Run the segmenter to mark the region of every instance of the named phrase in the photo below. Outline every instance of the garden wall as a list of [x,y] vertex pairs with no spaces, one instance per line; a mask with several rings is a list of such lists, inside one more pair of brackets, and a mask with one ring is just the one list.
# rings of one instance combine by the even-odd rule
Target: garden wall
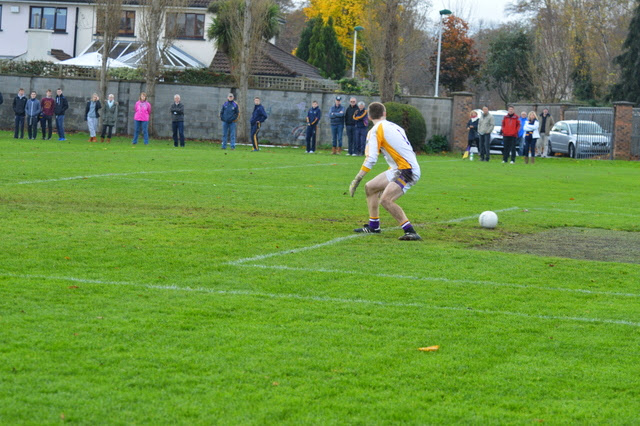
[[[334,104],[335,94],[263,89],[251,89],[247,100],[238,103],[250,113],[253,109],[253,97],[260,97],[269,117],[261,130],[260,139],[275,144],[289,144],[304,145],[305,123],[306,113],[314,99],[318,101],[323,113],[318,138],[319,143],[330,144],[331,135],[328,117],[329,109]],[[156,100],[153,109],[156,130],[161,137],[171,137],[171,118],[169,110],[174,94],[180,94],[185,107],[185,137],[192,139],[219,140],[221,136],[221,123],[219,119],[219,110],[229,91],[229,87],[191,86],[176,84],[162,83],[157,86]],[[13,128],[14,115],[10,107],[19,87],[24,88],[27,95],[32,90],[36,90],[40,99],[48,88],[54,92],[60,86],[71,105],[65,119],[65,130],[87,132],[84,116],[85,105],[92,93],[97,91],[99,85],[95,80],[41,77],[11,76],[0,76],[0,91],[4,97],[4,104],[0,106],[0,128]],[[427,140],[434,134],[444,135],[451,140],[451,128],[452,98],[401,97],[399,101],[413,105],[421,111],[427,124]],[[117,133],[133,134],[133,109],[140,92],[144,90],[144,83],[127,81],[120,81],[109,84],[109,93],[113,93],[120,104]],[[380,98],[355,95],[357,99],[369,103]],[[348,104],[349,95],[343,95],[343,106]],[[346,131],[343,141],[346,147]]]

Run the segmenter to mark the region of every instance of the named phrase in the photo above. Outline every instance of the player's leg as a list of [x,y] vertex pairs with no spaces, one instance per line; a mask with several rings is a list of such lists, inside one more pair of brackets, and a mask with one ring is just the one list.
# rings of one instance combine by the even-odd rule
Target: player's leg
[[365,190],[369,215],[369,223],[360,228],[354,229],[355,232],[368,233],[379,233],[380,229],[379,212],[380,196],[383,192],[389,183],[389,181],[385,173],[382,173],[365,184]]
[[[403,240],[420,240],[421,238],[417,233],[403,210],[396,202],[420,176],[413,176],[410,170],[407,171],[402,171],[396,176],[392,178],[388,178],[389,182],[382,194],[380,198],[380,203],[397,221],[406,233],[398,239]],[[388,170],[387,177],[389,172]]]

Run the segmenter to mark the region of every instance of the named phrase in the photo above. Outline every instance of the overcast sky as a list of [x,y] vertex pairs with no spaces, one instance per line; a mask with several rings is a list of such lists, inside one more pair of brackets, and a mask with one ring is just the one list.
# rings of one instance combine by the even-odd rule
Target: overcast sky
[[506,5],[512,2],[512,0],[433,0],[431,15],[432,19],[437,20],[439,15],[438,11],[446,8],[451,10],[455,14],[466,20],[468,18],[473,26],[477,25],[479,20],[490,21],[500,23],[508,20],[504,13],[504,9]]

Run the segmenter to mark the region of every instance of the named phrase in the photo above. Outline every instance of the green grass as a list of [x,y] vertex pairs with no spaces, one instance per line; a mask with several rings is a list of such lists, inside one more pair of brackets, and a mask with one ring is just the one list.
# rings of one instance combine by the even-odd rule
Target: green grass
[[[586,227],[640,232],[640,163],[543,159],[532,165],[460,161],[458,156],[420,156],[422,180],[399,201],[425,240],[417,243],[397,241],[398,229],[347,239],[367,218],[363,187],[352,200],[345,193],[363,158],[304,153],[302,149],[274,148],[252,154],[247,147],[223,151],[216,145],[191,142],[183,149],[175,149],[165,140],[133,148],[124,137],[107,144],[89,144],[83,135],[71,136],[67,142],[15,140],[5,131],[0,134],[0,223],[0,424],[105,423],[113,424],[394,423],[638,423],[640,410],[640,265],[477,250],[478,245],[560,227]],[[485,210],[501,211],[497,230],[480,229],[474,216]],[[381,214],[383,229],[397,226],[385,211]],[[420,352],[416,348],[439,344],[438,352]]]

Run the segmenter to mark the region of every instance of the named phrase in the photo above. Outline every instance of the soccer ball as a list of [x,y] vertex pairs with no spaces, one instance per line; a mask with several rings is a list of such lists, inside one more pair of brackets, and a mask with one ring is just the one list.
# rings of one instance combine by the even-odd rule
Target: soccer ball
[[498,216],[492,211],[486,211],[479,215],[479,222],[482,227],[492,229],[496,227],[498,223]]

